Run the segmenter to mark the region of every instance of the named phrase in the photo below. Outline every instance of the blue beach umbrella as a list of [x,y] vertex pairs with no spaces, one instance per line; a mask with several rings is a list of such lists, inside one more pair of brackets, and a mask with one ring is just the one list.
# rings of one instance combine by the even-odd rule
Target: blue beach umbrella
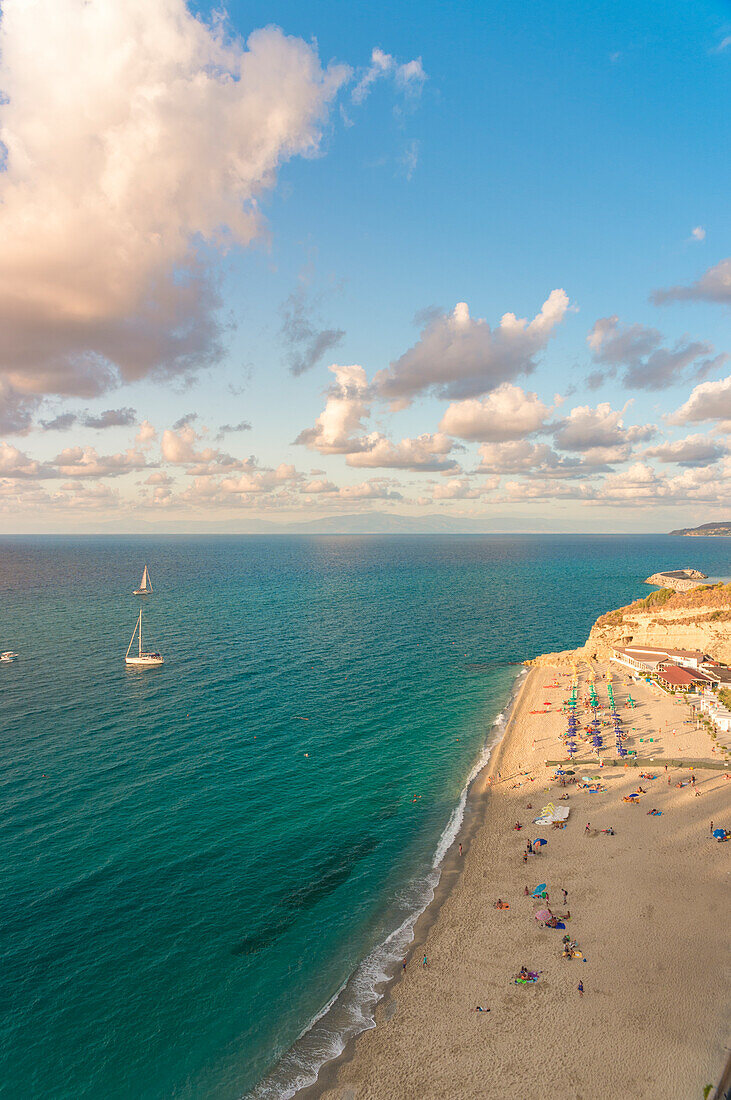
[[714,838],[721,838],[725,836],[725,830],[719,828],[714,830],[712,834]]
[[544,883],[538,885],[533,892],[533,896],[539,895],[546,891],[546,884]]
[[539,845],[539,846],[547,844],[547,840],[543,838],[538,838],[533,841],[533,846]]

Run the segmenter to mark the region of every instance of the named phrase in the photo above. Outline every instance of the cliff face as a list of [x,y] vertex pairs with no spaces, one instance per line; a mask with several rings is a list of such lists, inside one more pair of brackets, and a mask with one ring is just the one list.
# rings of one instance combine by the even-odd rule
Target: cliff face
[[601,616],[594,625],[585,644],[576,650],[544,655],[526,663],[540,665],[564,664],[584,658],[602,661],[610,659],[612,647],[639,644],[677,649],[699,649],[722,663],[731,664],[731,585],[699,586],[683,594],[664,589],[651,593],[647,598]]
[[671,589],[677,592],[689,591],[699,585],[703,580],[707,579],[707,575],[694,569],[683,569],[674,571],[656,573],[647,578],[645,583],[663,588]]

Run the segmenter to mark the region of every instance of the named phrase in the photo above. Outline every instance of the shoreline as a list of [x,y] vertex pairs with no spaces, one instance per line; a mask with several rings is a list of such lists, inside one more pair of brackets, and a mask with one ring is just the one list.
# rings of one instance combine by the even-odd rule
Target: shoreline
[[[436,924],[443,906],[450,896],[465,867],[474,838],[484,824],[485,812],[491,787],[491,779],[497,772],[513,723],[531,678],[538,670],[524,667],[517,674],[507,702],[501,713],[504,718],[503,731],[491,745],[489,735],[482,753],[490,751],[483,764],[467,783],[464,794],[465,802],[460,827],[439,865],[440,877],[431,900],[416,918],[413,928],[413,935],[406,952],[407,965],[413,963],[428,937],[429,932]],[[353,1060],[358,1042],[365,1032],[377,1029],[389,1011],[392,996],[397,990],[404,977],[404,970],[398,966],[396,970],[381,986],[374,1012],[375,1022],[347,1039],[341,1052],[322,1064],[315,1081],[297,1090],[294,1096],[297,1100],[318,1100],[326,1091],[338,1086],[338,1076],[343,1067]],[[459,854],[459,844],[463,846],[463,856]]]
[[[424,881],[425,891],[432,890],[432,896],[399,924],[364,957],[347,980],[306,1027],[292,1046],[257,1085],[246,1094],[244,1100],[268,1100],[276,1095],[277,1100],[295,1097],[299,1100],[314,1100],[333,1079],[339,1066],[351,1057],[360,1035],[376,1027],[392,990],[403,976],[400,960],[405,956],[410,958],[423,942],[461,873],[470,844],[482,822],[489,788],[486,778],[492,762],[498,756],[531,670],[523,666],[517,669],[505,703],[488,726],[483,745],[434,850],[432,866]],[[301,1050],[317,1040],[315,1029],[327,1026],[329,1017],[340,1011],[368,1009],[370,999],[372,1022],[364,1018],[362,1024],[345,1037],[341,1050],[325,1057],[318,1067],[316,1077],[301,1085],[287,1085],[282,1092],[282,1083],[275,1080],[278,1069],[289,1060],[296,1064]],[[385,961],[386,976],[377,979],[360,999],[350,989],[375,955],[386,950],[390,941],[404,932],[407,938],[400,950]],[[440,854],[457,814],[461,814],[457,828]],[[429,874],[437,876],[433,884],[429,884]],[[459,855],[460,843],[465,857]]]
[[[645,684],[631,685],[638,709],[627,707],[627,685],[613,684],[637,749],[644,741],[657,774],[644,812],[622,805],[639,774],[607,755],[602,776],[604,792],[594,796],[570,787],[570,819],[565,830],[546,832],[548,851],[525,868],[520,857],[525,832],[513,832],[514,820],[529,821],[545,802],[561,795],[543,762],[560,757],[558,734],[566,724],[558,709],[531,717],[538,700],[548,699],[549,679],[567,678],[554,667],[532,666],[524,677],[502,736],[474,785],[468,844],[460,861],[455,843],[437,895],[418,920],[406,967],[387,986],[375,1014],[376,1025],[350,1041],[339,1057],[324,1065],[315,1084],[297,1094],[299,1100],[439,1100],[458,1095],[462,1100],[519,1095],[525,1100],[540,1100],[548,1090],[571,1100],[603,1095],[684,1100],[723,1079],[730,1021],[723,976],[731,967],[722,914],[728,873],[725,848],[709,841],[707,816],[726,823],[730,788],[716,768],[698,772],[698,791],[690,785],[691,762],[715,752],[706,731],[688,728],[682,703],[654,695]],[[580,940],[584,965],[560,960],[560,937],[530,920],[534,899],[522,896],[524,882],[548,881],[553,906],[562,886],[569,888],[570,934]],[[516,987],[511,978],[521,963],[541,971],[537,986]],[[627,1048],[634,1058],[614,1060],[608,1052]],[[510,913],[494,910],[497,896],[509,901]],[[597,757],[573,765],[596,771]],[[491,1015],[474,1015],[475,1003],[492,1008]],[[579,978],[588,985],[586,999],[575,992]],[[585,692],[593,675],[583,670],[580,691]],[[424,970],[417,955],[424,946],[430,965]],[[610,840],[595,823],[617,828]],[[663,808],[658,818],[649,817],[649,805]],[[501,784],[489,782],[500,771],[507,772]],[[598,691],[606,695],[599,667]],[[665,778],[664,761],[675,770]]]

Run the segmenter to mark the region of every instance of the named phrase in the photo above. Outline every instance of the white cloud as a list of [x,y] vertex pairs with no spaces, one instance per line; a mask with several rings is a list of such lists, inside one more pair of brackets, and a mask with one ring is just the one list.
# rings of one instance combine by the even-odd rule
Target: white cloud
[[731,258],[726,258],[708,269],[698,280],[688,285],[678,285],[665,289],[655,290],[651,296],[651,301],[656,305],[674,301],[705,301],[714,303],[731,304]]
[[427,322],[417,343],[375,378],[374,384],[380,395],[397,407],[407,405],[417,393],[432,390],[440,397],[456,399],[474,397],[490,391],[521,374],[529,373],[535,368],[535,357],[545,346],[557,324],[563,319],[569,304],[565,291],[553,290],[534,320],[519,319],[512,313],[504,314],[497,328],[492,329],[485,320],[471,318],[467,303],[458,303],[452,312],[433,317]]
[[644,462],[637,462],[625,470],[608,476],[604,481],[601,496],[634,502],[649,498],[656,498],[661,482],[653,468]]
[[145,448],[150,446],[157,438],[157,431],[148,419],[144,419],[141,424],[135,438],[135,443],[138,448]]
[[458,468],[458,462],[447,457],[456,444],[443,433],[424,434],[416,438],[404,438],[397,445],[380,433],[374,432],[359,441],[359,450],[347,455],[346,462],[349,466],[361,468],[384,468],[405,469],[426,471],[453,470]]
[[279,464],[275,469],[259,468],[252,463],[250,468],[238,477],[225,479],[220,483],[220,487],[223,492],[231,494],[250,495],[258,495],[269,492],[285,484],[291,484],[300,480],[300,476],[293,465],[284,463]]
[[393,78],[397,86],[406,93],[411,95],[419,93],[427,77],[422,65],[421,57],[399,65],[393,56],[376,47],[372,51],[370,65],[362,74],[352,91],[352,101],[358,105],[366,99],[375,83],[387,77]]
[[471,499],[477,499],[494,491],[499,486],[499,478],[495,477],[488,479],[483,479],[476,485],[467,479],[453,478],[432,487],[432,501],[437,501]]
[[537,394],[532,392],[526,393],[521,387],[505,382],[484,399],[471,398],[451,404],[447,409],[440,424],[440,430],[463,439],[485,441],[495,441],[519,439],[545,429],[546,419],[554,410],[538,399]]
[[335,382],[328,392],[325,408],[317,419],[314,427],[301,432],[294,442],[325,454],[348,454],[361,448],[362,442],[356,434],[365,431],[363,421],[370,413],[369,391],[364,369],[357,365],[341,366],[334,364],[328,368],[335,375]]
[[601,403],[594,408],[587,406],[576,406],[561,423],[555,435],[555,445],[561,450],[585,453],[587,458],[599,459],[603,462],[617,462],[629,457],[632,443],[647,440],[656,432],[653,425],[632,426],[625,428],[622,417],[624,410],[613,410],[609,403]]
[[703,435],[698,434],[688,436],[684,439],[647,449],[644,453],[645,458],[655,458],[664,463],[676,463],[682,466],[692,467],[705,466],[716,462],[729,452],[725,443]]
[[728,430],[731,430],[731,374],[723,379],[701,383],[694,388],[686,402],[668,418],[669,422],[675,424],[698,423],[717,420],[728,423]]
[[124,379],[188,373],[219,355],[222,332],[215,315],[218,302],[198,241],[207,249],[249,244],[262,230],[257,198],[274,185],[279,164],[294,156],[316,154],[330,103],[347,74],[343,67],[322,68],[314,47],[273,27],[255,31],[245,43],[227,40],[220,19],[209,24],[191,14],[183,0],[107,2],[80,0],[7,0],[0,25],[2,139],[7,151],[5,170],[0,173],[0,371],[16,394],[98,394]]
[[41,470],[40,463],[32,459],[24,452],[6,442],[1,442],[0,447],[0,477],[19,478],[37,478]]
[[76,478],[91,478],[114,477],[145,468],[148,464],[144,454],[132,448],[124,452],[106,456],[100,456],[94,447],[75,446],[63,450],[55,459],[53,465],[60,476]]
[[659,390],[687,379],[686,369],[692,366],[691,377],[698,378],[709,371],[720,368],[729,357],[724,353],[711,358],[715,350],[712,344],[701,341],[691,341],[685,337],[677,341],[672,348],[662,347],[663,335],[656,329],[639,324],[622,325],[615,315],[597,320],[587,338],[594,362],[609,368],[591,377],[589,381],[593,384],[607,376],[616,374],[618,369],[623,369],[622,381],[625,386],[636,389]]
[[481,459],[478,472],[505,474],[533,471],[538,468],[557,464],[559,459],[548,445],[532,443],[526,440],[513,440],[497,443],[486,443],[477,448]]
[[706,236],[706,230],[701,226],[697,226],[692,229],[691,235],[692,239],[699,242],[705,240]]

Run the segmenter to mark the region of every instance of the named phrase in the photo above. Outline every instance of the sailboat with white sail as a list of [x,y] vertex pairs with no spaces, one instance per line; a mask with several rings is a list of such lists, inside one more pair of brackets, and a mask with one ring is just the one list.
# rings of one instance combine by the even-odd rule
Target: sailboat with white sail
[[[126,665],[131,667],[142,668],[155,667],[163,664],[163,657],[158,651],[151,651],[147,652],[143,650],[142,627],[142,612],[141,609],[132,635],[125,658]],[[136,635],[138,638],[137,654],[130,654]]]
[[146,595],[152,593],[152,584],[147,565],[145,564],[141,581],[138,589],[135,589],[133,594],[138,595]]

